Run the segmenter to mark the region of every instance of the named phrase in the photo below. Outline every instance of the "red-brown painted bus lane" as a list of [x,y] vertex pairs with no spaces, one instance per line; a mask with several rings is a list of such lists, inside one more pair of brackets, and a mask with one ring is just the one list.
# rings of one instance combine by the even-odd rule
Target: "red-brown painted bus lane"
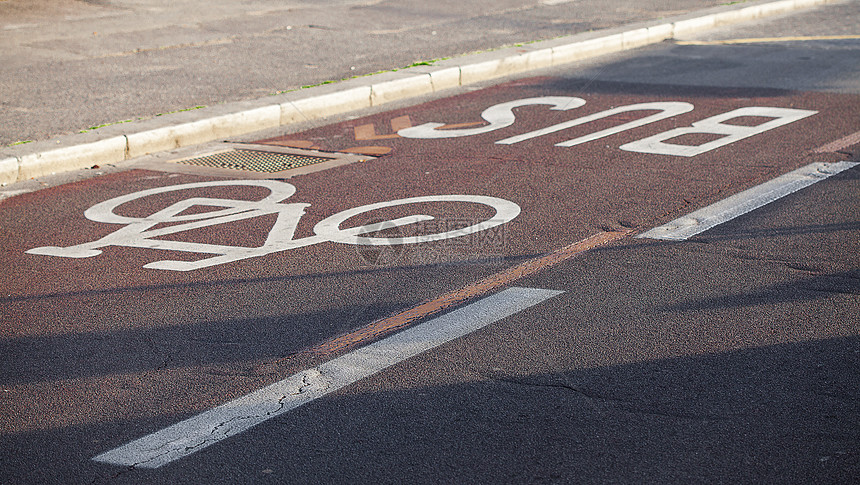
[[[574,298],[598,304],[561,275],[582,270],[568,261],[601,246],[632,255],[649,244],[630,242],[639,233],[813,163],[836,164],[850,158],[836,150],[818,150],[855,133],[860,106],[857,96],[763,90],[676,88],[538,78],[511,83],[413,107],[254,143],[357,152],[375,145],[378,158],[286,179],[266,181],[140,170],[127,171],[15,197],[2,202],[3,251],[2,308],[4,433],[16,451],[15,477],[56,481],[103,474],[121,461],[92,462],[92,458],[299,373],[403,329],[515,285],[568,292],[558,302]],[[192,444],[174,458],[197,465],[207,457],[227,457],[229,440],[187,459]],[[59,470],[46,466],[53,458],[75,464]],[[578,125],[536,132],[584,117]],[[269,436],[263,424],[247,436]],[[640,123],[610,134],[615,127]]]

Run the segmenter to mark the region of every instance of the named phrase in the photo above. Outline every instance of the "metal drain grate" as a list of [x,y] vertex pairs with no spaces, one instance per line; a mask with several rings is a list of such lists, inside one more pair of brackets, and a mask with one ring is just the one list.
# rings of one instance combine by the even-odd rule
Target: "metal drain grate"
[[176,163],[209,167],[268,173],[279,172],[333,160],[332,158],[255,150],[234,149],[215,154],[177,161]]

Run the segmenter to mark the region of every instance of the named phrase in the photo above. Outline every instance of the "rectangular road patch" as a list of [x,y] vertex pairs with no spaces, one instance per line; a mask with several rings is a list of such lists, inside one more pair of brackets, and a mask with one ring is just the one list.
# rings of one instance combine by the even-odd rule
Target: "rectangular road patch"
[[799,190],[858,165],[856,162],[839,162],[837,163],[813,163],[732,196],[663,225],[652,229],[635,237],[677,241],[685,240],[725,222],[752,211]]
[[242,432],[254,426],[379,372],[400,362],[468,334],[562,293],[554,290],[513,287],[481,299],[464,307],[440,316],[307,370],[300,372],[261,389],[97,456],[93,460],[109,464],[147,468],[157,468]]

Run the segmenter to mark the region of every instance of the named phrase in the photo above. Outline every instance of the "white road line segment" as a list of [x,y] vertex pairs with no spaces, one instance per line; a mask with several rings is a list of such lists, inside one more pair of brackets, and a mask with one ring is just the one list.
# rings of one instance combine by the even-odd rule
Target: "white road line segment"
[[858,165],[856,162],[838,162],[836,163],[813,163],[732,196],[663,225],[636,236],[640,238],[681,241],[703,232],[725,222],[752,211],[799,190]]
[[304,371],[215,408],[96,456],[93,460],[109,464],[147,468],[157,468],[242,432],[254,426],[379,372],[402,361],[461,337],[562,293],[554,290],[512,287],[463,307]]

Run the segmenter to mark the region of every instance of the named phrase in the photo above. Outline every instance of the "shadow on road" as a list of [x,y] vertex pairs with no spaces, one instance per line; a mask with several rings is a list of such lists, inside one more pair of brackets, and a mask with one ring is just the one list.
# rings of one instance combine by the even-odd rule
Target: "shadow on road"
[[[860,337],[847,337],[737,350],[717,354],[682,357],[534,375],[514,375],[501,369],[477,370],[475,363],[450,362],[426,377],[435,381],[451,379],[460,383],[427,386],[413,376],[403,383],[390,375],[419,375],[428,357],[418,357],[390,371],[271,420],[247,432],[158,470],[128,470],[90,462],[90,457],[182,419],[188,415],[165,413],[151,418],[130,421],[121,419],[2,436],[5,479],[33,483],[86,482],[118,475],[119,483],[143,482],[184,483],[193,478],[197,483],[246,482],[266,478],[301,483],[397,483],[533,483],[537,482],[768,483],[850,482],[860,471],[860,412],[856,377],[860,362]],[[17,454],[18,449],[42,449],[44,453]]]

